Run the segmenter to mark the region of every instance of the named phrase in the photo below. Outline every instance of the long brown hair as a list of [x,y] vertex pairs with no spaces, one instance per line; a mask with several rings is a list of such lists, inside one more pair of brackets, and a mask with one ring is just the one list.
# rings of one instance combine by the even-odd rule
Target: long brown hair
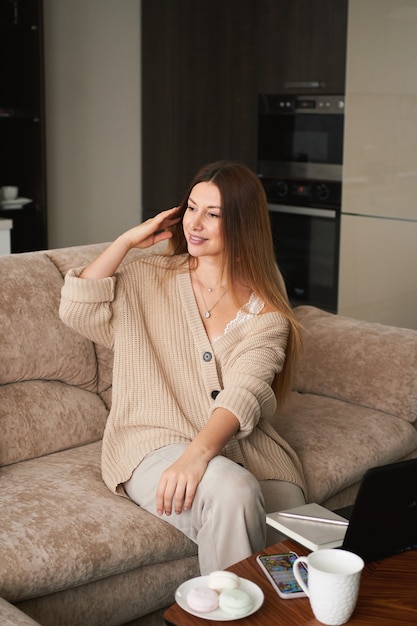
[[[281,313],[289,321],[289,334],[284,368],[273,384],[278,403],[282,403],[290,390],[295,367],[301,352],[301,338],[299,326],[287,298],[281,275],[276,263],[270,221],[265,193],[259,178],[247,167],[240,163],[220,161],[203,166],[194,177],[180,205],[178,215],[183,216],[188,205],[189,197],[194,186],[201,182],[212,182],[218,187],[222,201],[222,223],[224,247],[224,268],[228,284],[233,294],[233,286],[239,284],[247,284],[269,307]],[[173,236],[170,240],[170,252],[174,255],[187,253],[187,245],[181,222],[172,228]]]

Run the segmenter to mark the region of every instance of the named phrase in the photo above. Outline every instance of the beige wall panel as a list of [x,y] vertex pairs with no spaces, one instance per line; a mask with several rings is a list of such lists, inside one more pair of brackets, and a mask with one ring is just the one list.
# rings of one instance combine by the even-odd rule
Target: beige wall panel
[[417,329],[417,223],[397,220],[388,220],[351,216],[342,216],[342,224],[339,302],[339,313],[361,319],[404,327]]
[[417,219],[417,0],[350,0],[349,4],[344,159],[343,182],[343,209],[345,213]]
[[140,0],[125,0],[118,2],[110,0],[44,0],[46,121],[47,125],[47,173],[49,240],[50,247],[56,247],[108,241],[141,219],[140,46]]
[[367,320],[413,328],[417,328],[417,43],[417,0],[349,0],[346,96],[339,290],[339,312]]

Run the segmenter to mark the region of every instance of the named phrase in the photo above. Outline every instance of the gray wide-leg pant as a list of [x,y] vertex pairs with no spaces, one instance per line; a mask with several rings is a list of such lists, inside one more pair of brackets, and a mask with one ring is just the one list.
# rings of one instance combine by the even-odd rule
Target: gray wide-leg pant
[[[265,513],[294,507],[305,503],[303,492],[298,486],[284,481],[271,480],[259,481],[243,467],[220,455],[211,460],[197,490],[191,509],[178,515],[173,512],[170,516],[164,515],[161,518],[177,528],[197,544],[201,574],[204,575],[216,570],[223,569],[272,543],[279,541],[283,538],[274,532],[267,537]],[[174,444],[159,449],[149,454],[134,471],[131,478],[124,485],[127,495],[138,505],[157,516],[155,501],[157,487],[162,472],[176,461],[184,451],[188,444]]]

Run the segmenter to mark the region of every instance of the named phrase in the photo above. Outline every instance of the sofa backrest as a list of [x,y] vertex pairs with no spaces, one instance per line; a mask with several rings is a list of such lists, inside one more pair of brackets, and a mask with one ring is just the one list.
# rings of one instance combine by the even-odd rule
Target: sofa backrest
[[[83,267],[87,265],[101,253],[108,244],[92,244],[90,245],[71,247],[47,251],[46,254],[60,272],[62,279],[62,286],[64,278],[69,269],[76,267]],[[97,363],[97,391],[106,401],[110,406],[111,398],[108,394],[111,389],[112,379],[113,355],[111,351],[101,346],[94,344],[95,356]],[[70,331],[73,336],[77,334]]]
[[304,344],[304,354],[301,366],[295,380],[294,389],[301,392],[327,396],[343,400],[398,416],[410,422],[417,421],[417,330],[392,327],[381,324],[357,320],[340,315],[335,315],[310,306],[300,306],[295,309],[296,315],[303,328]]
[[[0,256],[0,467],[17,462],[100,440],[102,436],[111,402],[113,353],[87,340],[63,324],[58,315],[61,290],[66,272],[71,268],[85,266],[95,258],[109,244],[95,244],[61,249]],[[144,251],[132,250],[124,261],[129,262],[136,257],[164,250],[166,244]]]
[[76,445],[98,440],[102,435],[107,413],[106,405],[98,395],[98,373],[96,352],[94,344],[73,332],[62,323],[58,316],[58,309],[63,279],[62,275],[51,259],[43,252],[0,256],[0,282],[1,288],[0,311],[0,466],[49,453]]
[[57,269],[45,254],[28,253],[0,257],[0,274],[1,294],[0,317],[1,341],[0,384],[4,384],[32,380],[59,380],[92,391],[97,391],[97,370],[93,343],[75,335],[63,325],[57,314],[60,292],[63,280]]

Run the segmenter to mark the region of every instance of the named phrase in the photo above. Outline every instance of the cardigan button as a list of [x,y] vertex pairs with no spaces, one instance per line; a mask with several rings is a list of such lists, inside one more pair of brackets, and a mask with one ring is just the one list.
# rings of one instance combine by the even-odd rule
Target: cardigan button
[[215,400],[220,392],[219,390],[213,390],[211,393],[211,397],[214,401]]
[[212,357],[212,353],[207,351],[207,352],[204,353],[203,356],[204,361],[208,362],[211,361]]

